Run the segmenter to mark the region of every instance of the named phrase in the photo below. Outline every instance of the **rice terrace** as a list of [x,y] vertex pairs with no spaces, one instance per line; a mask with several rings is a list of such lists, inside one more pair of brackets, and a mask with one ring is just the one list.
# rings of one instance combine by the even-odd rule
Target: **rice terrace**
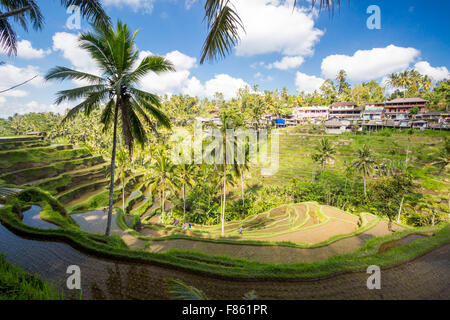
[[[296,90],[264,86],[272,81],[259,75],[247,81],[260,81],[264,88],[234,79],[231,83],[203,82],[194,77],[189,80],[192,86],[173,88],[177,74],[207,67],[202,63],[227,57],[233,61],[251,53],[245,45],[254,30],[247,16],[249,8],[263,12],[269,7],[275,15],[319,23],[323,27],[341,23],[339,15],[322,21],[320,11],[308,14],[311,4],[253,1],[243,4],[236,0],[235,6],[226,1],[198,1],[190,8],[204,14],[207,27],[206,41],[199,61],[176,50],[159,57],[143,40],[148,29],[135,33],[139,26],[122,22],[132,16],[145,25],[138,13],[95,1],[80,1],[78,12],[87,27],[74,33],[60,31],[49,40],[53,47],[40,55],[59,55],[42,73],[27,82],[28,73],[8,84],[0,80],[0,300],[391,300],[450,300],[450,75],[446,67],[426,69],[420,63],[363,79],[353,65],[335,62],[338,70],[330,76],[322,63],[323,80],[313,75],[302,82],[302,72],[297,71]],[[49,6],[26,0],[27,6],[0,0],[0,21],[14,25],[24,38],[32,35],[14,24],[21,19],[44,33],[56,27],[40,25],[44,16],[31,14]],[[13,58],[22,59],[25,40],[0,34],[2,72],[15,68]],[[35,81],[41,81],[41,94],[53,101],[51,108],[17,107]],[[270,65],[253,63],[274,76],[300,66],[308,56],[298,52],[299,64],[289,55]],[[330,1],[311,1],[324,12],[340,5],[343,15],[348,6]],[[380,271],[381,286],[370,287],[371,269]],[[73,40],[79,58],[71,60],[64,46]],[[85,59],[95,68],[87,69],[76,59]],[[215,25],[222,14],[230,25]],[[203,91],[187,91],[198,81]],[[246,37],[239,32],[249,22]],[[400,47],[387,46],[388,55]],[[214,28],[229,28],[218,35]],[[308,89],[318,79],[318,88]],[[68,2],[61,1],[64,13]],[[235,132],[245,132],[243,140]],[[166,50],[155,45],[155,52]],[[32,73],[40,70],[30,66]]]

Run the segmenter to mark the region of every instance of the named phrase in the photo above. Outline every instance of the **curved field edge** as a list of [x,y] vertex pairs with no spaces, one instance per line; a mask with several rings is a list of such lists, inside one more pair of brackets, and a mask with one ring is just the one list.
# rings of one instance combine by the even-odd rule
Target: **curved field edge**
[[[0,221],[10,230],[20,235],[33,239],[47,241],[62,241],[81,251],[100,257],[119,260],[142,263],[148,263],[192,272],[207,276],[229,279],[271,280],[276,279],[306,280],[331,276],[335,274],[362,270],[371,265],[386,267],[409,261],[422,255],[432,249],[450,242],[450,223],[436,228],[424,228],[412,230],[407,230],[383,237],[371,239],[362,247],[353,253],[333,257],[319,262],[287,264],[266,263],[222,256],[215,256],[197,252],[174,250],[164,253],[152,253],[139,250],[129,250],[119,236],[111,237],[89,234],[81,231],[69,229],[45,230],[32,227],[25,225],[12,210],[12,206],[8,204],[0,210]],[[424,239],[420,239],[408,244],[396,247],[384,253],[378,254],[381,244],[399,239],[411,234],[424,234],[431,230],[436,230],[435,235]]]
[[[362,225],[358,229],[353,232],[334,236],[324,241],[315,244],[305,243],[301,243],[286,241],[281,241],[277,242],[275,241],[253,240],[232,240],[224,238],[220,238],[216,239],[214,238],[198,237],[177,232],[178,233],[166,236],[158,237],[149,237],[140,235],[138,232],[132,229],[128,228],[124,220],[123,211],[119,208],[116,207],[117,215],[117,224],[123,231],[140,240],[147,241],[159,241],[184,240],[206,242],[221,244],[242,245],[265,246],[279,246],[309,249],[317,248],[329,245],[337,241],[347,238],[359,235],[375,227],[382,219],[379,217],[369,213],[361,213]],[[369,223],[366,216],[372,216],[373,218]],[[314,225],[319,227],[320,224]]]

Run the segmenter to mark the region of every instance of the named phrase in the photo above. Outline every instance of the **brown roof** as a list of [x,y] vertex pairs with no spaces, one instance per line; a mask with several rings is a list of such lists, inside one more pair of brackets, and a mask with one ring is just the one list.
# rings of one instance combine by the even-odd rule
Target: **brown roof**
[[333,103],[330,107],[330,108],[334,107],[347,106],[357,106],[356,103],[352,102],[337,102]]
[[340,121],[336,120],[333,119],[333,120],[326,121],[325,124],[326,127],[338,127],[342,126],[342,123]]
[[428,102],[427,100],[420,98],[397,98],[395,99],[390,101],[386,101],[386,104],[390,104],[405,103],[424,103]]

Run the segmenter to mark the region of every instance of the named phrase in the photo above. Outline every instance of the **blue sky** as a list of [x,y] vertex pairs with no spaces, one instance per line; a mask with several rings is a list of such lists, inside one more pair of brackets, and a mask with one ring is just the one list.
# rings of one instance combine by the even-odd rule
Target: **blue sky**
[[[162,94],[181,93],[209,97],[219,90],[230,99],[240,86],[258,84],[261,89],[272,89],[287,87],[291,93],[302,91],[310,92],[319,87],[325,78],[333,78],[337,70],[343,68],[347,71],[351,84],[374,79],[381,82],[387,74],[415,67],[421,72],[437,80],[448,77],[450,42],[447,14],[450,10],[450,2],[441,0],[422,1],[418,0],[360,0],[342,1],[341,8],[336,10],[333,16],[326,12],[311,12],[309,0],[301,0],[294,12],[289,4],[279,0],[232,0],[241,16],[246,29],[240,44],[226,59],[199,66],[200,53],[206,34],[206,28],[203,23],[203,0],[103,0],[107,11],[114,21],[120,19],[128,24],[132,30],[141,29],[136,41],[142,56],[153,54],[163,55],[174,61],[178,72],[159,77],[151,75],[144,80],[142,87],[146,90]],[[6,117],[16,113],[48,111],[61,112],[74,104],[59,106],[52,105],[58,90],[75,86],[81,83],[44,83],[41,75],[57,64],[95,73],[96,67],[86,54],[77,47],[76,38],[78,33],[90,28],[86,21],[81,20],[81,30],[70,30],[65,24],[70,15],[59,5],[57,0],[38,0],[45,15],[45,28],[41,31],[24,32],[20,27],[16,28],[20,37],[18,56],[11,58],[1,54],[0,60],[7,63],[0,67],[0,90],[38,75],[32,82],[5,95],[0,95],[0,117]],[[366,11],[371,4],[380,7],[381,29],[368,29],[366,23],[370,15]]]

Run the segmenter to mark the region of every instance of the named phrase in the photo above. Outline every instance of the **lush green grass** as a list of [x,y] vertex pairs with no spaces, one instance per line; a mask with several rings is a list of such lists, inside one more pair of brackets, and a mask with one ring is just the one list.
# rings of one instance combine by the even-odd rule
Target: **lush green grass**
[[0,151],[0,169],[10,169],[14,170],[16,164],[23,163],[51,163],[55,161],[67,160],[87,156],[90,154],[88,150],[84,148],[78,149],[66,149],[70,146],[60,146],[56,147],[45,147],[21,149],[6,151]]
[[103,159],[100,157],[88,157],[90,158],[85,158],[66,161],[56,162],[49,165],[33,168],[24,169],[19,171],[4,174],[0,176],[0,182],[2,180],[8,183],[21,184],[42,179],[50,179],[59,175],[65,172],[85,168],[99,164],[103,162]]
[[[109,205],[109,190],[106,190],[94,195],[85,201],[79,203],[67,208],[67,210],[71,213],[83,212],[88,211],[102,209]],[[129,194],[139,181],[143,177],[138,177],[136,178],[129,178],[125,183],[125,195]],[[122,186],[119,182],[116,183],[116,188],[114,191],[114,203],[120,200],[122,196]]]
[[[349,133],[338,135],[332,135],[328,137],[336,148],[335,160],[333,164],[328,164],[326,170],[342,174],[346,168],[354,160],[357,150],[366,143],[374,153],[378,163],[386,159],[403,165],[406,158],[406,150],[410,150],[409,157],[409,170],[423,187],[432,191],[442,193],[450,192],[449,184],[442,181],[450,175],[438,175],[439,170],[431,165],[437,148],[441,147],[445,137],[450,136],[450,131],[429,131],[424,132],[414,131],[413,135],[408,134],[407,131],[389,131],[389,135],[383,135],[382,132],[363,135],[357,135]],[[294,135],[288,133],[294,129],[281,130],[279,151],[280,155],[278,172],[272,176],[263,177],[260,173],[260,167],[253,166],[250,173],[251,177],[248,181],[248,185],[261,183],[265,185],[285,185],[293,179],[311,179],[312,174],[320,169],[313,161],[312,156],[314,149],[323,137],[319,135],[313,136]]]
[[8,262],[4,255],[0,255],[0,300],[58,300],[63,298],[62,294],[55,291],[52,286],[33,275],[26,272],[19,267]]

